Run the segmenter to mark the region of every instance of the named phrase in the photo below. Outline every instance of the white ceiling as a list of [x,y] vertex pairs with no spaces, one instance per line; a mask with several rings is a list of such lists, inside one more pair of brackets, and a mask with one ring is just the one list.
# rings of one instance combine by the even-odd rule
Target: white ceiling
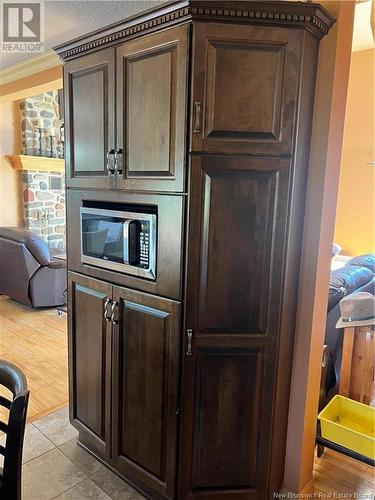
[[[93,0],[74,0],[68,1],[64,0],[44,1],[44,14],[45,18],[44,29],[44,50],[46,51],[55,46],[94,30],[125,18],[161,3],[163,0],[121,0],[123,1],[103,0],[99,1]],[[32,55],[28,53],[0,53],[0,68],[4,68],[30,58]]]

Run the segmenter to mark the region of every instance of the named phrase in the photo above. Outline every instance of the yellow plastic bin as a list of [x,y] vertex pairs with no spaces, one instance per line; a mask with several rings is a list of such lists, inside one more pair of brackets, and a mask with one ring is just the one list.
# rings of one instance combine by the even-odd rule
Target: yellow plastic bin
[[375,408],[366,405],[340,395],[336,395],[318,415],[321,425],[321,431],[322,437],[374,460],[375,458]]

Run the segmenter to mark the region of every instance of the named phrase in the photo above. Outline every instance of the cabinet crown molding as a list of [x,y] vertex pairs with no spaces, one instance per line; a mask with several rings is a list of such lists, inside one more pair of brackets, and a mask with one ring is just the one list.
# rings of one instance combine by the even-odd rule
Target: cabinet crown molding
[[213,1],[207,0],[179,0],[167,3],[95,31],[54,48],[62,60],[69,60],[94,51],[104,47],[117,44],[130,39],[184,22],[201,20],[219,22],[245,23],[251,25],[263,25],[305,29],[314,36],[319,39],[326,35],[335,21],[334,17],[319,4],[311,2],[293,2],[282,0],[277,1],[265,0],[261,1],[255,0],[228,1],[224,0]]

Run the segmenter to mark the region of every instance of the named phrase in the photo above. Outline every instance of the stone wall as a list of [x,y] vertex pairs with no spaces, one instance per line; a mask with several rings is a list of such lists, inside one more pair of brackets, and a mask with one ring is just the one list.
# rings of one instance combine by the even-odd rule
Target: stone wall
[[[47,172],[27,171],[22,174],[22,187],[24,211],[24,222],[25,228],[41,236],[47,243],[50,248],[65,249],[65,230],[66,226],[65,211],[65,182],[64,175],[59,172]],[[22,148],[22,152],[26,155],[48,157],[63,158],[63,143],[60,136],[60,128],[62,124],[59,102],[59,92],[54,90],[27,98],[20,101],[20,117]],[[40,120],[42,120],[41,149],[40,146],[40,133],[38,129],[41,125]]]
[[25,228],[28,229],[42,237],[47,243],[50,248],[65,249],[65,230],[66,226],[65,209],[65,188],[64,175],[61,173],[28,171],[22,174],[22,186],[24,206],[24,218]]
[[[62,124],[59,102],[59,96],[58,91],[53,90],[45,93],[29,97],[20,101],[22,152],[26,155],[63,158],[63,143],[60,136],[60,128]],[[43,121],[43,127],[41,131],[41,150],[40,147],[40,132],[38,129],[40,119]],[[51,153],[51,141],[52,143],[52,156]],[[49,135],[53,135],[52,139]]]

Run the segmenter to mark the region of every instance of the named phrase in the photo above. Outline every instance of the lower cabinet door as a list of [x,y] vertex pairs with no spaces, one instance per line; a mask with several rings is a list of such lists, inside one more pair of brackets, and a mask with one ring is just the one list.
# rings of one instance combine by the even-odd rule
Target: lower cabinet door
[[69,318],[69,380],[70,402],[70,416],[72,424],[79,430],[81,441],[102,456],[110,457],[110,444],[111,358],[111,323],[108,316],[112,294],[112,286],[106,283],[74,273],[69,272],[68,276]]
[[112,460],[116,469],[153,499],[162,498],[175,498],[176,452],[176,437],[178,398],[178,377],[180,304],[174,301],[127,289],[114,287],[113,299],[118,305],[117,325],[113,328],[114,342],[113,359],[112,414]]

